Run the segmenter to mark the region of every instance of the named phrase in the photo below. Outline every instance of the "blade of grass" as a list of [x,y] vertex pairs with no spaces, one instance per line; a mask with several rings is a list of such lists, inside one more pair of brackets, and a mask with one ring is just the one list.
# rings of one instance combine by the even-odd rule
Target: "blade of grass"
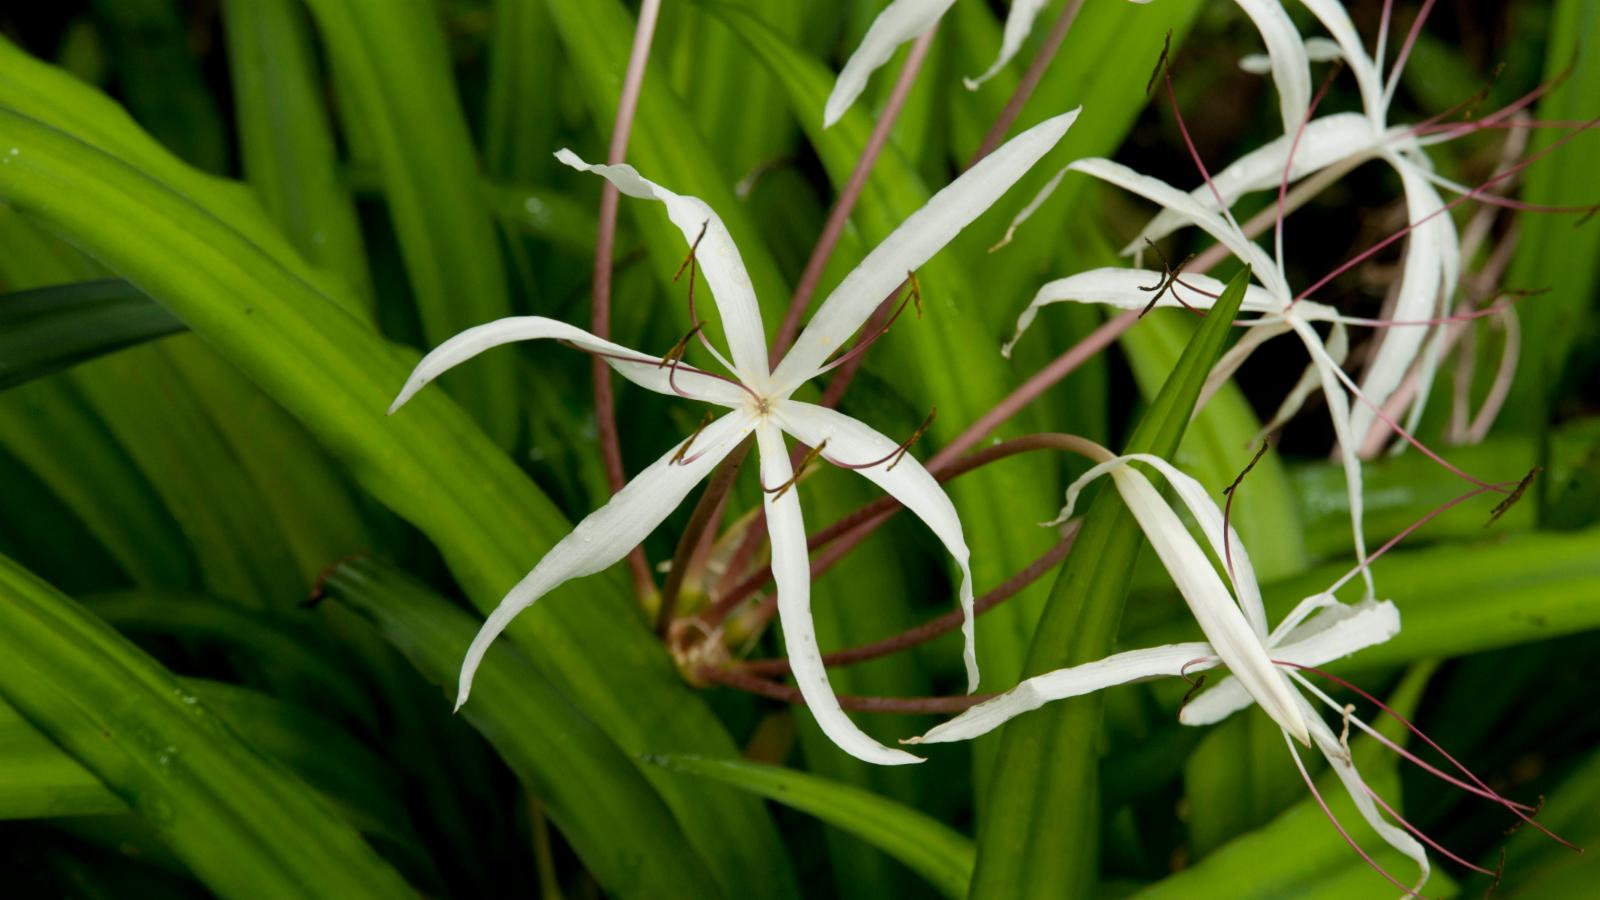
[[241,162],[246,180],[255,190],[268,214],[308,262],[337,273],[348,292],[334,295],[359,315],[371,316],[373,296],[360,229],[347,186],[339,174],[337,152],[304,10],[298,0],[225,0],[223,13]]
[[[498,240],[478,179],[479,167],[451,76],[451,69],[435,8],[424,0],[309,0],[308,4],[330,59],[333,77],[344,84],[343,95],[350,103],[342,109],[345,130],[360,129],[375,155],[426,342],[435,345],[465,329],[510,314],[510,303]],[[510,446],[518,430],[514,372],[509,354],[492,354],[450,375],[443,382],[475,416],[499,446]]]
[[970,840],[922,813],[866,791],[803,772],[739,759],[718,759],[679,755],[649,756],[649,760],[671,771],[700,776],[735,786],[815,816],[878,847],[922,876],[944,897],[964,897],[975,855]]
[[6,647],[0,655],[0,695],[46,735],[65,749],[157,828],[165,840],[207,886],[222,896],[285,896],[400,897],[413,895],[406,883],[297,779],[257,754],[216,719],[165,669],[85,611],[9,560],[0,560],[0,616]]
[[115,350],[178,332],[184,327],[175,317],[124,281],[111,279],[69,284],[0,294],[0,389],[7,388]]

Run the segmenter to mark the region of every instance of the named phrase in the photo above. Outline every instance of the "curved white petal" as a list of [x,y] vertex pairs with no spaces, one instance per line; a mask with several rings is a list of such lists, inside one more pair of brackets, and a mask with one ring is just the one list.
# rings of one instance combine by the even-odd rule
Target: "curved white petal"
[[[1369,647],[1386,642],[1400,631],[1399,612],[1392,602],[1366,603],[1351,607],[1332,600],[1325,610],[1306,626],[1310,634],[1297,638],[1292,629],[1286,641],[1270,650],[1273,660],[1300,665],[1320,667]],[[1182,724],[1196,726],[1211,724],[1251,705],[1253,699],[1236,678],[1227,677],[1212,688],[1197,695],[1180,711],[1179,719]],[[1332,624],[1323,624],[1324,619],[1330,619]]]
[[1024,680],[1015,688],[976,706],[906,743],[937,743],[971,739],[991,731],[1012,718],[1040,707],[1048,702],[1086,694],[1109,687],[1151,677],[1176,676],[1213,667],[1219,663],[1210,645],[1203,642],[1191,642],[1119,653],[1094,662],[1057,670]]
[[551,548],[527,575],[505,596],[476,635],[464,659],[459,680],[457,710],[468,698],[475,672],[491,644],[515,616],[567,580],[603,571],[623,557],[659,524],[708,473],[751,432],[756,420],[748,412],[737,411],[717,419],[696,435],[682,463],[675,462],[681,442],[627,483],[609,502],[580,521],[568,535]]
[[[1358,454],[1359,442],[1352,431],[1350,403],[1343,384],[1346,378],[1340,368],[1340,361],[1336,360],[1313,329],[1306,323],[1291,317],[1289,321],[1308,350],[1322,386],[1337,444],[1337,448],[1345,473],[1354,545],[1359,561],[1365,561],[1367,557],[1363,526],[1364,511],[1362,467]],[[1366,587],[1366,597],[1374,596],[1375,590],[1370,568],[1363,565],[1361,570]]]
[[1144,475],[1125,463],[1110,470],[1120,494],[1179,589],[1203,633],[1224,665],[1243,683],[1263,710],[1287,732],[1304,743],[1310,743],[1294,692],[1283,674],[1273,665],[1265,647],[1198,543]]
[[1279,96],[1280,110],[1285,132],[1292,135],[1305,120],[1310,101],[1311,89],[1308,53],[1297,30],[1279,0],[1236,0],[1238,5],[1254,23],[1266,46],[1269,64]]
[[516,341],[543,339],[563,340],[598,355],[628,380],[654,391],[734,407],[747,402],[747,395],[737,383],[722,377],[681,367],[673,371],[659,365],[660,359],[599,338],[584,330],[559,321],[537,316],[506,317],[468,329],[452,337],[427,354],[416,366],[388,410],[391,415],[424,387],[447,370],[491,348]]
[[[963,613],[964,658],[969,693],[977,689],[979,678],[974,629],[974,603],[969,552],[955,506],[938,483],[915,458],[906,453],[891,467],[886,463],[856,470],[903,504],[935,533],[960,568],[959,603]],[[774,414],[781,427],[802,442],[815,448],[827,441],[826,457],[849,463],[859,463],[883,458],[896,451],[897,443],[858,420],[824,407],[791,400],[777,404]]]
[[[1060,302],[1073,302],[1102,304],[1124,309],[1144,309],[1155,295],[1153,288],[1164,283],[1164,273],[1148,270],[1112,267],[1089,270],[1049,282],[1040,287],[1026,309],[1019,315],[1014,336],[1002,347],[1002,353],[1008,357],[1015,343],[1034,320],[1040,307]],[[1226,285],[1220,280],[1201,274],[1183,274],[1181,283],[1164,292],[1155,305],[1159,308],[1186,306],[1208,310]],[[1269,314],[1281,311],[1282,303],[1265,289],[1252,284],[1247,287],[1241,311]]]
[[875,308],[903,281],[987,209],[1059,141],[1078,116],[1078,109],[1047,120],[1015,137],[939,191],[880,243],[829,295],[774,373],[773,383],[784,394],[813,376],[830,355],[865,322]]
[[1384,118],[1383,101],[1383,79],[1378,67],[1364,47],[1360,37],[1343,4],[1337,0],[1300,0],[1322,24],[1340,47],[1342,57],[1356,79],[1366,112],[1377,122]]
[[764,384],[769,371],[765,333],[754,288],[735,244],[720,218],[707,204],[695,197],[676,194],[642,177],[631,165],[588,164],[567,148],[555,153],[558,160],[572,168],[600,175],[630,197],[662,201],[672,222],[679,230],[691,245],[705,228],[696,253],[698,267],[712,291],[737,373],[747,384]]
[[[824,733],[840,748],[863,761],[888,765],[921,762],[920,758],[901,750],[885,747],[859,729],[842,710],[832,690],[817,642],[810,607],[810,571],[802,513],[797,492],[792,489],[779,494],[765,494],[765,509],[771,547],[771,567],[778,597],[778,610],[791,671],[809,710]],[[762,483],[774,487],[790,480],[794,473],[781,434],[775,424],[763,423],[756,428]]]
[[1430,874],[1430,867],[1424,847],[1408,833],[1385,819],[1368,793],[1367,787],[1348,752],[1324,721],[1306,703],[1306,710],[1311,719],[1313,739],[1344,786],[1356,808],[1381,839],[1418,866],[1419,876],[1412,889],[1414,894],[1422,888]]
[[1268,626],[1261,593],[1248,552],[1230,523],[1226,529],[1226,547],[1224,543],[1224,512],[1210,497],[1203,485],[1162,458],[1151,454],[1129,454],[1123,458],[1141,461],[1158,470],[1172,486],[1191,514],[1205,536],[1218,560],[1232,560],[1234,589],[1240,608],[1260,641],[1265,642],[1268,635]]
[[1039,13],[1047,4],[1049,0],[1012,0],[1004,26],[1001,48],[995,62],[982,74],[974,78],[964,78],[964,84],[970,90],[975,90],[995,75],[1016,55],[1031,29]]
[[1208,402],[1236,372],[1254,351],[1268,341],[1289,331],[1290,327],[1278,318],[1270,320],[1264,320],[1247,328],[1233,346],[1223,353],[1209,373],[1196,402],[1196,411],[1204,409]]
[[1174,213],[1186,222],[1201,228],[1225,246],[1237,257],[1251,266],[1255,277],[1276,296],[1287,299],[1291,293],[1279,273],[1278,265],[1259,246],[1245,237],[1236,226],[1217,213],[1214,199],[1209,208],[1195,199],[1192,195],[1156,178],[1139,173],[1121,164],[1102,158],[1088,158],[1073,161],[1068,168],[1085,173],[1139,195]]
[[870,75],[887,62],[899,46],[922,35],[935,25],[955,0],[893,0],[872,23],[860,44],[847,61],[837,77],[835,85],[826,101],[824,113],[824,128],[838,121],[862,92]]
[[[1397,321],[1415,321],[1435,318],[1439,312],[1441,296],[1447,296],[1454,289],[1454,263],[1458,249],[1453,221],[1442,211],[1445,204],[1431,183],[1416,167],[1394,154],[1391,159],[1404,187],[1409,220],[1417,224],[1408,235],[1400,288],[1391,318]],[[1371,404],[1382,407],[1398,386],[1416,361],[1430,328],[1388,328],[1362,382],[1361,390]],[[1361,444],[1377,418],[1372,408],[1362,403],[1352,411],[1352,432]]]
[[[1310,395],[1318,388],[1322,381],[1322,373],[1317,361],[1309,362],[1299,379],[1285,397],[1271,419],[1262,426],[1260,434],[1269,434],[1277,431],[1299,412]],[[1330,360],[1336,365],[1343,365],[1348,352],[1348,333],[1342,322],[1335,320],[1331,326],[1329,336],[1325,344]],[[1302,301],[1296,309],[1306,304],[1311,301]]]
[[[1342,162],[1355,163],[1376,155],[1385,138],[1364,116],[1356,113],[1337,113],[1319,117],[1306,124],[1298,142],[1294,140],[1294,130],[1244,155],[1212,176],[1212,184],[1230,207],[1246,194],[1276,188],[1282,183],[1286,163],[1292,148],[1293,158],[1288,180],[1292,182]],[[1156,215],[1122,251],[1125,256],[1142,248],[1146,240],[1158,240],[1192,222],[1187,215],[1165,208]],[[1189,192],[1192,199],[1203,208],[1214,213],[1218,207],[1211,188],[1203,184]]]
[[[1303,44],[1307,58],[1312,62],[1325,62],[1343,59],[1343,51],[1335,41],[1321,37],[1305,38]],[[1241,58],[1239,65],[1240,69],[1251,74],[1263,75],[1271,72],[1272,64],[1267,54],[1251,54]]]

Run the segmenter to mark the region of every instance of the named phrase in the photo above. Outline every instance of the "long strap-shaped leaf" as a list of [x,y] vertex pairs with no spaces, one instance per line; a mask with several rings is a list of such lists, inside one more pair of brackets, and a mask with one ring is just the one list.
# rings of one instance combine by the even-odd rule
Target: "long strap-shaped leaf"
[[[344,82],[346,129],[362,130],[375,154],[426,340],[435,345],[464,329],[510,314],[510,302],[495,229],[479,185],[478,167],[467,126],[454,92],[444,41],[432,4],[421,0],[310,0],[308,4],[331,59],[334,78]],[[516,388],[511,357],[497,353],[453,374],[460,400],[501,446],[508,446],[516,434]]]
[[928,880],[943,896],[964,898],[974,862],[974,847],[969,839],[924,813],[856,787],[795,770],[738,759],[717,759],[677,755],[651,757],[652,761],[672,771],[701,776],[735,786],[809,814],[869,842]]
[[[1004,729],[987,801],[980,811],[979,855],[972,888],[973,898],[1090,897],[1098,869],[1098,735],[1104,698],[1094,694],[1055,704],[1011,722]],[[1143,541],[1142,531],[1115,491],[1102,491],[1089,509],[1072,551],[1056,582],[1029,653],[1025,674],[1032,675],[1101,658],[1112,653],[1132,571]],[[1179,360],[1167,382],[1140,422],[1125,451],[1170,456],[1177,448],[1204,380],[1221,350],[1249,280],[1247,268],[1232,279]]]
[[[441,393],[424,393],[393,418],[383,414],[414,359],[382,342],[372,331],[223,222],[137,169],[29,116],[0,104],[0,143],[18,150],[0,170],[0,196],[50,223],[167,307],[317,436],[369,492],[431,537],[478,608],[488,610],[570,526],[545,496]],[[507,629],[540,670],[627,751],[732,754],[733,744],[720,723],[685,686],[645,627],[616,578],[599,576],[550,597]],[[691,788],[660,773],[655,783],[682,826],[707,856],[715,875],[734,892],[793,894],[791,877],[770,818],[758,802],[730,790]]]
[[[473,702],[463,712],[544,805],[550,817],[608,893],[626,897],[718,895],[707,871],[640,770],[576,710],[513,647],[502,645],[491,650],[476,676]],[[340,565],[327,579],[329,597],[347,602],[373,621],[383,635],[431,681],[452,692],[461,657],[477,630],[477,624],[447,601],[387,564],[367,558]]]
[[110,279],[0,294],[0,390],[117,349],[183,330],[182,322],[124,281]]
[[407,884],[300,782],[250,749],[194,699],[168,671],[115,632],[10,560],[0,558],[0,695],[154,825],[173,849],[212,890],[225,897],[318,896],[346,898],[411,896]]

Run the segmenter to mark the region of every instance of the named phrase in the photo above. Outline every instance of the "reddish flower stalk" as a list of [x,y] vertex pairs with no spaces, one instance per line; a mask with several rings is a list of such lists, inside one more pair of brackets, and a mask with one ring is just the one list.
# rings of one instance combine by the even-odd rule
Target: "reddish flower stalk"
[[[620,165],[624,160],[661,4],[659,0],[643,0],[620,96],[607,156],[607,163]],[[618,190],[608,182],[602,188],[592,283],[591,332],[601,338],[609,338],[612,265],[619,200]],[[613,494],[621,489],[626,481],[616,420],[614,396],[610,369],[602,359],[594,358],[591,363],[594,387],[597,434],[608,484]],[[628,557],[630,571],[640,595],[654,591],[654,582],[642,546],[633,548]]]
[[827,219],[797,284],[784,318],[774,339],[772,354],[779,357],[789,348],[799,331],[800,321],[817,289],[824,271],[877,159],[886,145],[893,127],[924,63],[938,29],[937,25],[924,34],[913,44],[890,95],[858,160]]
[[998,147],[1004,139],[1006,133],[1014,123],[1062,45],[1083,4],[1083,0],[1070,0],[1056,21],[1000,114],[983,139],[973,157],[967,164],[969,168]]
[[[922,643],[959,628],[962,623],[962,612],[956,609],[898,634],[873,642],[822,655],[824,664],[830,667],[842,667],[892,654]],[[1065,560],[1077,535],[1079,523],[1075,521],[1068,525],[1066,534],[1053,546],[1033,562],[1005,582],[975,600],[974,613],[980,615],[996,607],[1016,594]],[[744,671],[762,675],[781,675],[789,672],[789,661],[785,658],[746,661],[737,666]]]

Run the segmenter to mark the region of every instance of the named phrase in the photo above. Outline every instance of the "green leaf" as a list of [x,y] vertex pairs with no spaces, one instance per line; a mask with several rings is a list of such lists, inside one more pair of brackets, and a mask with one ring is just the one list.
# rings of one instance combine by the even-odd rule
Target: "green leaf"
[[11,561],[0,558],[0,634],[5,634],[5,652],[0,654],[0,694],[27,719],[80,762],[155,827],[170,846],[213,891],[223,896],[403,897],[413,894],[402,879],[298,780],[244,744],[166,670],[98,620]]
[[740,759],[717,759],[678,755],[649,756],[649,760],[670,770],[706,777],[740,788],[817,817],[876,846],[928,880],[944,897],[963,897],[972,871],[974,851],[970,840],[920,812],[861,789],[802,772]]
[[100,779],[60,748],[6,702],[0,701],[0,819],[27,819],[62,816],[125,814],[129,807],[122,799],[107,789]]
[[[1546,427],[1559,382],[1576,339],[1594,319],[1593,300],[1600,277],[1600,231],[1591,223],[1575,228],[1572,216],[1533,213],[1520,216],[1516,253],[1505,282],[1509,287],[1550,290],[1517,309],[1522,333],[1537,341],[1537,350],[1520,355],[1513,386],[1499,423],[1502,428],[1538,432]],[[1584,121],[1595,115],[1594,98],[1600,95],[1600,59],[1584,39],[1600,32],[1600,0],[1556,0],[1545,55],[1545,82],[1553,81],[1571,65],[1572,70],[1566,81],[1540,101],[1533,115],[1541,121]],[[1600,169],[1593,164],[1600,147],[1600,135],[1592,129],[1528,169],[1520,198],[1530,203],[1562,205],[1593,203],[1600,194]],[[1535,153],[1561,136],[1554,129],[1536,132],[1529,149]]]
[[[623,896],[702,896],[715,893],[705,867],[664,804],[636,766],[513,648],[501,643],[487,655],[474,683],[474,699],[461,712],[490,742],[545,807],[552,820],[606,891]],[[453,691],[461,659],[478,625],[440,597],[387,564],[366,558],[339,565],[327,579],[328,596],[348,603],[375,623],[383,635],[441,690],[441,701]]]
[[[1098,867],[1098,736],[1104,697],[1094,694],[1057,703],[1005,725],[986,803],[979,816],[979,857],[972,887],[973,898],[1091,896]],[[1105,657],[1114,650],[1129,578],[1145,538],[1114,490],[1101,490],[1086,514],[1073,549],[1058,577],[1031,646],[1025,672],[1029,676]],[[1173,369],[1164,387],[1146,412],[1125,450],[1170,457],[1179,445],[1200,390],[1227,337],[1249,279],[1246,268],[1234,276]]]
[[[0,170],[0,196],[46,221],[170,309],[317,437],[367,491],[429,536],[480,611],[489,609],[570,526],[552,504],[442,391],[426,391],[391,418],[383,414],[416,358],[392,347],[229,224],[136,168],[27,115],[0,105],[0,143],[20,150]],[[621,578],[613,573],[556,591],[508,628],[510,638],[528,649],[534,664],[628,752],[732,753],[727,731],[681,680],[631,603]],[[732,791],[691,791],[665,780],[657,785],[687,834],[714,857],[708,862],[734,893],[793,892],[775,829],[761,805]]]
[[0,390],[121,348],[183,331],[183,324],[155,302],[124,281],[112,279],[19,291],[0,295]]
[[318,75],[315,53],[302,5],[296,0],[226,0],[223,13],[241,162],[247,182],[254,188],[271,218],[308,261],[338,274],[348,292],[334,295],[359,315],[370,316],[373,296],[360,229],[348,189],[340,176],[335,142]]
[[485,103],[482,146],[486,172],[495,178],[533,184],[554,165],[557,87],[561,67],[556,38],[543,0],[497,0],[493,5],[493,24],[488,51],[488,80]]
[[[425,340],[434,345],[465,329],[510,314],[510,301],[495,228],[478,182],[478,165],[454,86],[444,40],[433,5],[422,0],[308,0],[335,76],[350,104],[344,108],[346,130],[361,130],[376,156]],[[503,353],[476,360],[443,380],[500,446],[509,446],[517,434],[517,407],[512,359]]]

